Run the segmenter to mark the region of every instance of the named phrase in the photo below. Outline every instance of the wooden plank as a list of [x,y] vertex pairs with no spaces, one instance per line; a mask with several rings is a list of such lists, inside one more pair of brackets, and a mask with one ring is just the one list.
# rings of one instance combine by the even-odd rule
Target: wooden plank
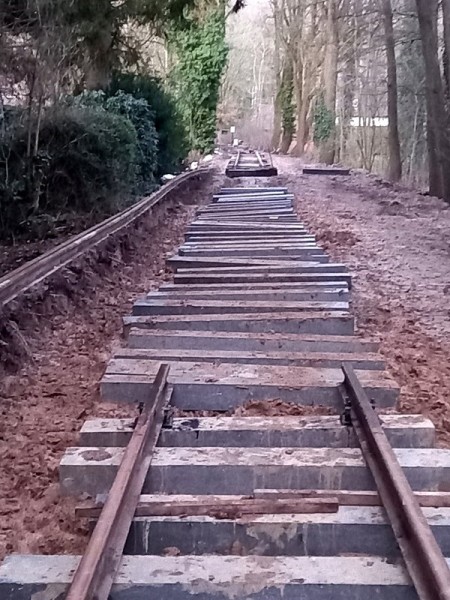
[[[328,498],[332,496],[336,498],[340,506],[372,506],[374,507],[383,506],[378,492],[374,491],[325,490],[311,490],[255,489],[254,498],[269,499],[275,498],[280,499],[309,498],[313,499]],[[450,492],[429,492],[417,491],[413,494],[421,507],[436,508],[450,508]]]
[[[300,514],[337,513],[339,505],[336,498],[332,494],[327,497],[313,498],[292,498],[288,499],[266,498],[221,499],[214,497],[205,496],[202,500],[198,499],[194,501],[181,501],[171,502],[169,498],[167,502],[155,501],[139,502],[135,510],[134,517],[164,516],[207,516],[225,519],[235,519],[247,515],[286,514]],[[97,518],[101,512],[101,507],[77,507],[76,516],[86,518]]]
[[345,168],[333,167],[304,167],[303,170],[303,174],[308,175],[327,175],[346,176],[350,175],[350,169]]
[[[137,506],[134,517],[153,516],[215,516],[219,515],[225,518],[237,518],[243,514],[307,514],[311,512],[324,513],[337,512],[337,506],[363,506],[378,507],[382,506],[381,499],[376,491],[366,491],[362,492],[339,490],[286,490],[256,489],[252,496],[182,496],[176,495],[166,497],[163,501],[159,495],[154,499],[148,500],[148,495],[141,496],[141,500]],[[415,496],[422,507],[435,508],[450,508],[450,492],[415,492]],[[75,511],[76,517],[92,519],[98,518],[102,508],[89,502],[76,507]],[[228,506],[231,510],[227,511]]]
[[76,571],[65,600],[107,600],[121,562],[123,551],[133,517],[151,461],[153,452],[159,436],[163,421],[163,411],[168,399],[165,393],[169,369],[168,365],[160,365],[152,390],[148,397],[126,450],[106,502],[99,515],[99,519],[85,552]]

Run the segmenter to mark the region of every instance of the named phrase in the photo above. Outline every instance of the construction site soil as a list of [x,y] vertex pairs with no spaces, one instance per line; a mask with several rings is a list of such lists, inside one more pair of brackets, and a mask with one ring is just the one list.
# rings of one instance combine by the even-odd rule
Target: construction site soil
[[[189,190],[179,193],[179,201],[168,214],[164,227],[145,223],[131,234],[132,239],[114,249],[114,244],[102,268],[91,268],[92,256],[83,266],[82,284],[74,285],[69,272],[59,291],[46,295],[42,303],[27,306],[34,314],[23,315],[27,331],[18,333],[32,358],[17,373],[0,376],[0,560],[10,552],[39,553],[82,552],[88,530],[74,514],[75,502],[59,494],[58,465],[65,448],[77,443],[77,436],[83,422],[89,416],[130,416],[136,414],[133,407],[110,405],[100,402],[99,383],[109,357],[120,341],[123,316],[130,312],[133,302],[146,291],[157,288],[171,277],[165,266],[166,254],[172,252],[181,243],[186,226],[193,218],[196,207],[190,203],[194,195],[198,202],[206,201],[222,181],[213,177],[200,191]],[[23,307],[19,307],[15,319],[19,322]]]
[[[3,377],[0,392],[0,560],[7,553],[81,553],[85,545],[88,530],[74,515],[74,501],[60,496],[58,485],[58,463],[66,447],[76,444],[78,431],[88,416],[130,416],[134,408],[111,406],[100,402],[98,385],[109,357],[120,342],[121,317],[130,312],[133,301],[144,292],[156,288],[171,277],[165,268],[165,255],[180,244],[185,226],[192,219],[195,207],[180,204],[166,224],[139,238],[133,252],[125,261],[119,252],[106,271],[74,298],[54,299],[53,312],[36,305],[36,313],[42,312],[39,328],[27,334],[33,362],[27,364],[16,374]],[[401,411],[426,413],[437,426],[439,444],[450,446],[450,309],[448,305],[450,290],[450,208],[442,202],[399,186],[393,187],[380,179],[360,173],[347,177],[302,176],[300,159],[274,157],[280,175],[257,185],[284,185],[296,194],[297,212],[333,259],[346,263],[354,274],[353,308],[361,337],[379,337],[382,351],[391,373],[402,386]],[[305,414],[275,400],[269,405],[243,407],[237,414]],[[240,185],[239,180],[229,181],[217,175],[197,195],[199,200],[206,200],[219,185]]]
[[279,170],[279,182],[287,186],[296,196],[296,208],[299,216],[316,235],[319,242],[334,260],[345,263],[354,275],[352,310],[356,316],[359,335],[379,338],[388,369],[402,387],[400,406],[401,412],[420,413],[429,416],[437,427],[439,445],[449,447],[450,440],[450,206],[439,199],[422,195],[404,186],[392,185],[378,177],[357,172],[348,177],[321,176],[302,176],[299,160],[279,157],[274,161]]

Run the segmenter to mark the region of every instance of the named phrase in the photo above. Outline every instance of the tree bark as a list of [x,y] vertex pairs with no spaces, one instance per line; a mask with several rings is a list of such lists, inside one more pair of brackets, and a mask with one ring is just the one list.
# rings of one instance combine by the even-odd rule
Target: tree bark
[[85,85],[88,90],[104,89],[109,85],[111,76],[112,66],[111,62],[113,41],[113,24],[105,20],[103,29],[96,32],[86,41],[87,49],[87,62],[85,72]]
[[429,164],[430,194],[443,198],[450,202],[450,146],[448,142],[448,117],[445,105],[445,96],[443,83],[440,70],[439,55],[438,28],[437,29],[439,0],[416,0],[420,34],[426,74],[427,133],[428,154]]
[[294,131],[294,127],[293,110],[294,112],[292,95],[293,89],[293,65],[290,57],[286,55],[282,76],[282,92],[283,98],[282,103],[283,107],[282,126],[282,134],[280,151],[284,154],[287,154],[291,145]]
[[387,88],[388,118],[389,122],[388,131],[389,157],[389,179],[394,182],[400,181],[402,174],[401,149],[399,135],[398,110],[398,98],[397,69],[395,51],[395,42],[393,20],[393,14],[391,0],[381,0],[381,6],[384,24],[385,40],[387,63]]
[[324,102],[327,109],[332,117],[333,123],[329,137],[322,142],[320,150],[320,161],[326,164],[333,164],[335,157],[336,129],[335,125],[336,117],[336,104],[337,82],[338,69],[339,47],[338,16],[338,11],[337,0],[328,0],[327,7],[327,41],[325,54],[324,71]]
[[304,93],[302,102],[297,118],[297,145],[299,156],[303,156],[307,142],[308,142],[309,132],[308,116],[310,107],[310,99],[307,94]]
[[304,68],[299,51],[297,49],[297,54],[294,62],[293,77],[293,82],[295,97],[295,103],[296,115],[295,119],[296,123],[296,143],[292,151],[292,155],[299,157],[303,155],[304,149],[305,125],[303,117],[305,100],[304,89]]
[[277,96],[275,97],[274,104],[273,129],[272,135],[271,146],[273,151],[277,151],[280,146],[280,142],[282,131],[282,112],[280,99],[279,96],[280,92],[278,89]]
[[280,146],[281,135],[282,131],[282,113],[281,90],[281,62],[281,28],[279,8],[278,4],[276,0],[273,4],[274,30],[274,62],[275,80],[276,92],[274,100],[274,108],[273,129],[271,146],[274,151],[278,150]]
[[352,119],[354,116],[354,107],[356,71],[356,44],[352,44],[347,60],[344,66],[343,75],[344,90],[343,91],[343,100],[342,121],[341,125],[342,131],[342,142],[340,150],[340,160],[345,162],[346,154],[351,132]]
[[450,97],[450,0],[442,0],[443,21],[444,29],[444,46],[443,61],[445,84],[447,97]]

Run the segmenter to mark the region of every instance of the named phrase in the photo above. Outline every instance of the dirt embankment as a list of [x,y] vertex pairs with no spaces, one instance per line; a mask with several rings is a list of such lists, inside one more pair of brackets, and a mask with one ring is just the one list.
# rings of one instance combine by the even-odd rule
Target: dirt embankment
[[[172,277],[165,269],[166,254],[172,251],[181,243],[187,223],[192,219],[196,206],[191,202],[202,203],[221,184],[221,177],[214,176],[198,189],[187,188],[179,194],[169,210],[162,211],[158,225],[149,217],[125,236],[65,272],[38,294],[22,300],[11,309],[9,328],[20,322],[21,330],[16,326],[16,343],[33,358],[17,373],[3,375],[0,386],[0,560],[10,552],[43,553],[76,553],[82,551],[87,536],[79,519],[74,518],[74,501],[59,496],[58,481],[58,464],[66,448],[76,443],[78,433],[84,420],[91,415],[127,415],[132,409],[107,406],[99,402],[98,385],[113,347],[120,342],[122,316],[129,313],[135,298]],[[4,367],[8,369],[14,365],[4,362]],[[16,354],[15,361],[24,358]]]
[[450,206],[438,199],[426,196],[399,185],[393,186],[379,178],[358,173],[348,177],[318,177],[301,175],[301,162],[297,159],[279,157],[275,159],[280,173],[279,183],[286,185],[296,194],[296,206],[299,216],[317,236],[320,243],[335,260],[345,263],[354,273],[353,305],[360,335],[380,337],[381,349],[389,370],[402,387],[401,411],[418,412],[429,416],[437,427],[439,444],[449,447],[450,440]]

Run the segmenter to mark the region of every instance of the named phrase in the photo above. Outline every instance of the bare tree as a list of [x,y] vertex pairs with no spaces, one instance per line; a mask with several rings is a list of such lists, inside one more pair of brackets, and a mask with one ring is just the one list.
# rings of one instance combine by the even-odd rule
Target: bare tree
[[327,35],[324,68],[324,104],[330,115],[332,123],[327,139],[322,142],[320,153],[320,160],[326,164],[333,164],[335,157],[336,131],[335,125],[336,117],[336,99],[338,68],[339,46],[338,7],[338,0],[327,0],[327,20],[326,33]]
[[445,104],[445,96],[443,83],[441,75],[439,58],[438,21],[439,0],[416,0],[417,10],[426,76],[427,130],[430,193],[450,201],[450,157],[448,135],[448,119]]
[[443,56],[444,70],[445,84],[446,88],[447,96],[450,96],[450,0],[441,0],[442,6],[443,17],[444,39],[444,51]]
[[271,2],[274,25],[274,65],[275,87],[276,91],[274,99],[274,114],[272,140],[272,149],[276,150],[279,148],[282,130],[282,100],[281,96],[282,64],[283,59],[282,54],[282,35],[281,31],[282,25],[281,19],[280,0],[272,0]]
[[393,20],[393,13],[391,0],[380,0],[383,17],[385,37],[387,66],[387,93],[388,115],[389,122],[388,129],[389,159],[389,165],[388,172],[390,180],[395,182],[400,180],[402,175],[401,149],[400,145],[398,119],[398,99],[397,70],[395,50],[395,42]]

